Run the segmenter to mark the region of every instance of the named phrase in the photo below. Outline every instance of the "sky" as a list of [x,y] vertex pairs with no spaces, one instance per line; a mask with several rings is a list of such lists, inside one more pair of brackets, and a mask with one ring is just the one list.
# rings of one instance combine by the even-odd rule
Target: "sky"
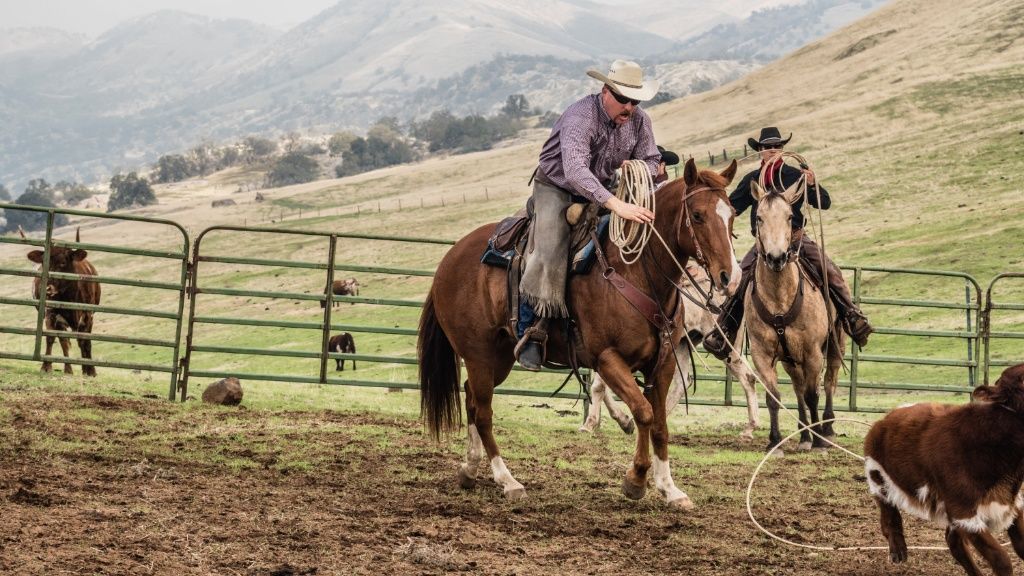
[[[214,19],[241,18],[281,29],[287,29],[308,19],[323,10],[343,0],[98,0],[0,0],[0,28],[34,27],[39,26],[51,27],[83,34],[93,38],[126,20],[164,9],[172,9],[206,16]],[[632,0],[595,0],[607,4],[624,4]]]

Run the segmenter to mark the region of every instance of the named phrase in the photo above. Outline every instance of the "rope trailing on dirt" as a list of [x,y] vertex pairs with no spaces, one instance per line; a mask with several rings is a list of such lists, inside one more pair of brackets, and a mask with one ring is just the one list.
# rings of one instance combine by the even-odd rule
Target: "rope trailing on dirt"
[[[655,198],[653,192],[653,182],[646,162],[639,160],[630,160],[624,163],[615,196],[625,202],[655,211]],[[622,259],[626,264],[632,264],[640,257],[650,237],[653,226],[626,220],[612,213],[610,222],[609,237],[618,248]]]

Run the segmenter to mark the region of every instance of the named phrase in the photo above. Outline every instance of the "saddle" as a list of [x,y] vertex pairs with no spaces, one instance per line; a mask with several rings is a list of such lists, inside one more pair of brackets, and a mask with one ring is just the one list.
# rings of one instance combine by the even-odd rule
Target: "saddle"
[[[531,198],[526,207],[500,221],[491,237],[481,258],[482,263],[511,270],[515,257],[523,254],[532,224],[533,207]],[[567,219],[573,217],[572,212],[578,212],[570,233],[570,243],[572,256],[568,271],[569,275],[584,275],[588,273],[596,260],[596,251],[589,232],[595,229],[600,240],[607,238],[610,214],[599,215],[597,205],[588,205],[579,210],[571,210],[577,206],[585,206],[580,204],[573,204],[567,214]]]

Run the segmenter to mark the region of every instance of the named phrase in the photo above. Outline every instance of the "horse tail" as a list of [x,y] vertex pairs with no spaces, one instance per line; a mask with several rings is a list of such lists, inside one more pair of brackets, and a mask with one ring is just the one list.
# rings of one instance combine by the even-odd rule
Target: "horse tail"
[[457,430],[461,427],[461,406],[459,389],[460,371],[459,360],[450,341],[437,320],[432,292],[427,298],[421,315],[418,339],[419,379],[421,394],[421,416],[435,440],[440,440],[441,436]]

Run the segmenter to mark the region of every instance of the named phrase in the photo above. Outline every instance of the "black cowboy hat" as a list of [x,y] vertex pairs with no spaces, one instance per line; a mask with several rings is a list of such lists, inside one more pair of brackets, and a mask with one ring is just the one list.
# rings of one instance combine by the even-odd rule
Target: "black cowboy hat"
[[773,145],[784,146],[789,142],[792,137],[792,132],[784,141],[781,137],[781,134],[777,127],[766,127],[761,129],[758,139],[748,138],[748,145],[756,151],[760,151],[763,145]]
[[657,148],[661,155],[661,161],[668,165],[677,165],[680,161],[679,157],[676,153],[667,150],[658,144]]

